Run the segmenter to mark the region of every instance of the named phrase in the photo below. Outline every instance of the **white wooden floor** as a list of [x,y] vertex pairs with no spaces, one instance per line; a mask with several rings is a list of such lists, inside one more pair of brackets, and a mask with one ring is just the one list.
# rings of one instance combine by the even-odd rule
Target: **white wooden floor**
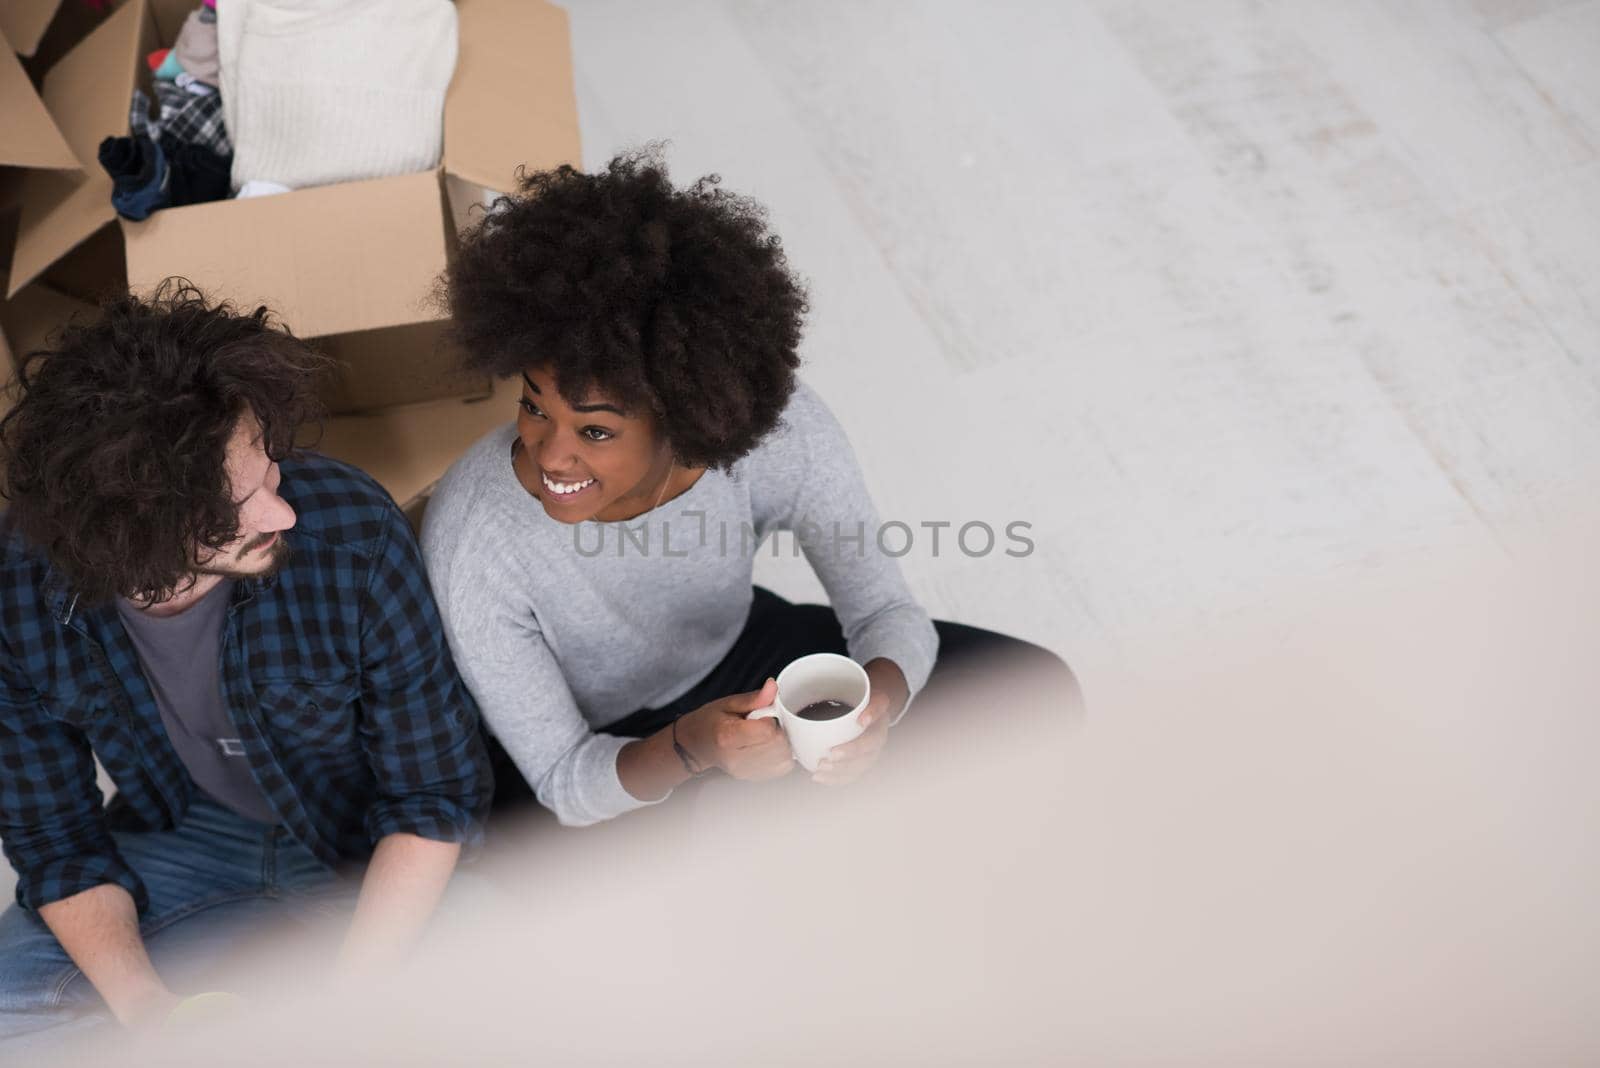
[[[1057,650],[1086,672],[1135,656],[1139,637],[1200,626],[1296,587],[1450,540],[1494,544],[1595,479],[1600,429],[1600,2],[1461,0],[1454,2],[1160,0],[964,3],[570,1],[585,162],[664,137],[676,178],[711,172],[764,201],[814,296],[806,372],[847,422],[886,518],[1033,523],[1034,556],[971,559],[922,538],[902,564],[934,613],[1014,631]],[[767,568],[766,578],[795,593],[815,592],[802,566]]]

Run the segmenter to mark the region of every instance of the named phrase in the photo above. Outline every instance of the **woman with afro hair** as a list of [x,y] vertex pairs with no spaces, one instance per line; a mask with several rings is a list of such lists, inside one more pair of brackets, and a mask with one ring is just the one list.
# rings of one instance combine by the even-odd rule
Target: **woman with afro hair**
[[[501,198],[465,240],[444,279],[446,297],[469,367],[520,383],[516,421],[486,435],[452,466],[433,494],[423,527],[423,550],[454,654],[493,737],[500,807],[533,795],[565,824],[584,826],[663,799],[681,782],[712,768],[746,781],[776,778],[792,770],[789,748],[775,720],[744,718],[774,698],[774,677],[791,659],[820,650],[845,653],[866,667],[872,691],[860,738],[832,751],[812,776],[821,783],[846,783],[873,765],[913,695],[961,661],[1009,656],[1045,662],[1072,688],[1065,665],[1037,647],[958,624],[933,623],[912,597],[894,559],[877,548],[878,519],[847,438],[822,399],[795,378],[806,299],[758,205],[719,188],[714,176],[676,190],[654,154],[619,157],[591,175],[566,167],[524,176],[519,196]],[[778,528],[793,531],[832,605],[795,605],[751,583],[759,540]]]

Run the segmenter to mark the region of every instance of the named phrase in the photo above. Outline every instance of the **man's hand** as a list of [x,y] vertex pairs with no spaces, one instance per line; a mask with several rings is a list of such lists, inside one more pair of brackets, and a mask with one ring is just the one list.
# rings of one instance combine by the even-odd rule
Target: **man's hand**
[[872,691],[868,704],[861,714],[860,721],[867,729],[852,741],[836,747],[825,756],[812,776],[814,782],[829,785],[842,785],[856,780],[877,761],[887,740],[891,722],[909,700],[909,690],[903,674],[895,663],[885,658],[876,658],[865,665]]
[[182,999],[166,987],[152,965],[141,937],[134,900],[122,886],[107,882],[40,907],[39,915],[83,974],[90,980],[121,1025],[139,1030],[160,1025]]
[[379,841],[365,875],[352,922],[337,959],[337,973],[347,981],[381,973],[400,964],[418,939],[444,893],[461,851],[458,843],[434,841],[409,833],[392,833]]
[[211,991],[185,997],[169,1011],[163,1022],[164,1029],[171,1030],[206,1024],[236,1016],[242,1009],[244,1002],[239,996],[224,991]]

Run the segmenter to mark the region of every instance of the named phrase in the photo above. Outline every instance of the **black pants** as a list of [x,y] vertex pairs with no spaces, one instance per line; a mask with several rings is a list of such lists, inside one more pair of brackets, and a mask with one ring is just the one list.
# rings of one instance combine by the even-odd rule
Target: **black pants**
[[[745,625],[732,648],[710,673],[678,699],[658,709],[642,709],[605,728],[603,733],[630,738],[647,737],[703,704],[737,693],[755,690],[794,659],[815,652],[847,653],[845,638],[833,610],[826,605],[792,603],[758,585]],[[908,719],[951,714],[970,703],[963,698],[968,687],[987,677],[1004,679],[1013,687],[1024,678],[1036,705],[1067,716],[1081,712],[1082,693],[1071,669],[1052,652],[1019,639],[954,622],[934,621],[940,644],[936,664]],[[485,731],[495,777],[494,809],[519,809],[535,801],[532,790],[493,735]]]

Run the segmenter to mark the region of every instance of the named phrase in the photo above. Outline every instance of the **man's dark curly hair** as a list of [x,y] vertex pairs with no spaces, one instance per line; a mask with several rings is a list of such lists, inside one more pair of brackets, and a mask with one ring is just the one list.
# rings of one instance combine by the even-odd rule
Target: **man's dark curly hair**
[[250,409],[262,425],[264,449],[276,460],[291,452],[298,427],[321,414],[314,389],[328,362],[289,333],[263,306],[246,313],[225,302],[212,303],[184,279],[168,279],[146,300],[128,294],[103,303],[97,318],[68,323],[46,345],[19,360],[16,405],[0,422],[0,468],[11,517],[28,540],[44,550],[80,596],[98,603],[115,595],[158,600],[168,596],[194,569],[195,548],[223,546],[238,536],[237,510],[225,468],[227,446],[240,416]]
[[587,175],[569,166],[521,175],[519,195],[499,198],[481,223],[466,236],[444,279],[445,295],[469,368],[505,378],[531,367],[547,369],[568,402],[579,403],[592,388],[612,396],[627,412],[652,411],[678,462],[691,466],[729,467],[774,428],[793,390],[807,298],[759,204],[719,188],[720,176],[705,176],[684,190],[674,189],[655,148],[614,158],[602,172]]

